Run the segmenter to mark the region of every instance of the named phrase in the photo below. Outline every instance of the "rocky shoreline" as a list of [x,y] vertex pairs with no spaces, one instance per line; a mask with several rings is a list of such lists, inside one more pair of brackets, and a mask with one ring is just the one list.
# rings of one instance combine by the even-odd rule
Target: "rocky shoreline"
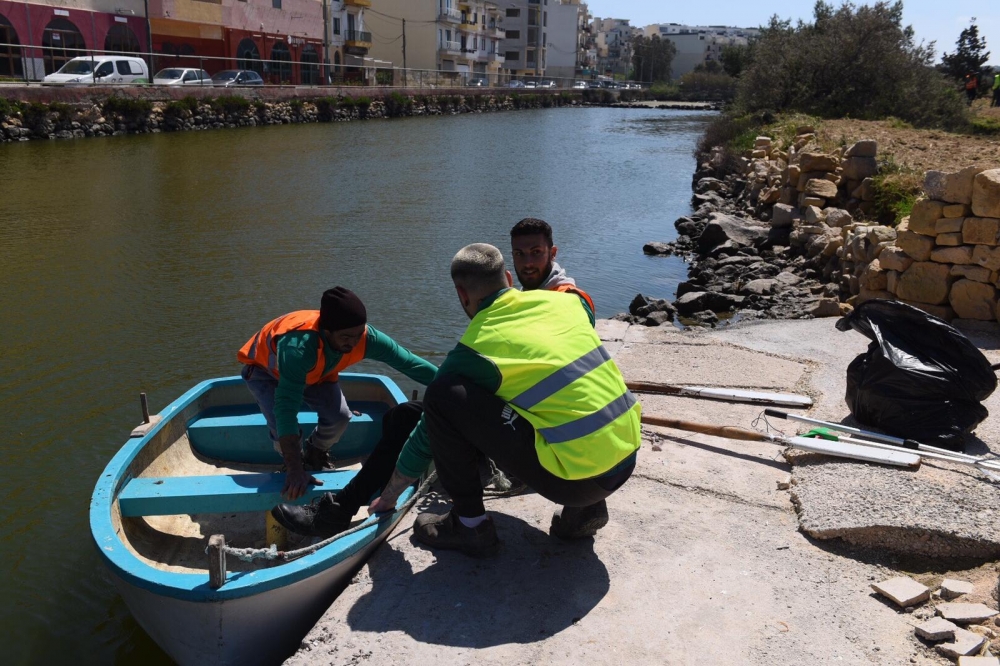
[[741,158],[737,173],[727,172],[723,148],[715,147],[708,155],[702,155],[692,181],[694,212],[675,221],[678,237],[672,242],[649,242],[642,249],[648,255],[677,255],[689,263],[688,279],[678,285],[675,302],[638,295],[625,312],[615,318],[652,327],[675,321],[681,325],[711,326],[749,319],[792,319],[839,316],[849,311],[851,306],[885,290],[866,270],[883,249],[896,241],[895,228],[854,220],[868,215],[873,207],[871,179],[877,172],[875,141],[862,141],[831,154],[823,154],[816,145],[813,127],[800,127],[792,144],[785,147],[767,137],[758,137],[752,156]]

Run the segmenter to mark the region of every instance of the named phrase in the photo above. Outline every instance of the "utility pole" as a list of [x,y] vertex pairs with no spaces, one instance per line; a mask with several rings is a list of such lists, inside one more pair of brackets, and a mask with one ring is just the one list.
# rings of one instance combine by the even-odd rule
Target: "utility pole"
[[406,22],[405,17],[402,21],[402,45],[403,67],[405,71],[407,69],[406,50],[406,39],[405,26]]
[[329,18],[330,11],[329,0],[323,0],[322,4],[324,29],[324,56],[323,79],[323,85],[327,85],[331,82],[330,73],[330,16]]

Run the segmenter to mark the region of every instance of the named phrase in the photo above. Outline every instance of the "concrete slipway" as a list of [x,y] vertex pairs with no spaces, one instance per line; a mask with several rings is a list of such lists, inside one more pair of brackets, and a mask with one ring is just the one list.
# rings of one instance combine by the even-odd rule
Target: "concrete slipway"
[[[791,468],[776,445],[733,441],[653,428],[646,433],[635,476],[608,501],[612,522],[593,539],[567,544],[547,535],[553,505],[533,493],[489,502],[505,547],[495,560],[474,560],[457,553],[429,551],[411,541],[412,514],[364,567],[309,634],[288,664],[735,664],[951,664],[912,637],[916,619],[874,596],[869,585],[906,570],[924,583],[937,583],[950,568],[980,565],[985,558],[971,564],[898,554],[921,551],[919,544],[976,544],[988,550],[1000,543],[999,487],[974,470],[925,464],[916,472],[848,462],[810,462]],[[837,421],[848,415],[843,399],[847,364],[868,345],[860,334],[836,332],[833,319],[745,324],[714,332],[649,329],[612,321],[599,322],[599,331],[628,379],[804,392],[815,397],[814,417]],[[644,412],[748,428],[762,408],[682,398],[643,396]],[[977,584],[972,600],[995,605],[996,568],[987,563],[962,575]],[[993,362],[1000,361],[1000,337],[993,328],[967,332]],[[992,416],[977,433],[1000,452],[1000,418]],[[418,510],[445,511],[447,504],[433,492]],[[792,490],[777,490],[777,482],[793,474]],[[993,395],[986,406],[997,413],[1000,396]],[[869,547],[850,545],[832,536],[844,536]],[[776,422],[786,433],[795,430],[789,422]]]

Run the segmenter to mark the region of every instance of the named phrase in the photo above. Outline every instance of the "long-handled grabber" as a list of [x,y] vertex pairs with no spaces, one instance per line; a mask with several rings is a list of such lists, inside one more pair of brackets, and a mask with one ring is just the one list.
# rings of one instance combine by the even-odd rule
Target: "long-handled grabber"
[[[919,451],[924,457],[956,463],[977,466],[1000,472],[1000,460],[974,456],[924,444],[912,439],[906,439],[860,429],[842,424],[830,422],[771,409],[765,409],[764,415],[817,426],[821,429],[843,434],[835,436],[837,441],[890,451]],[[826,437],[828,433],[813,431],[817,436]]]
[[849,443],[802,437],[791,437],[759,432],[731,426],[719,426],[676,419],[671,419],[644,414],[641,419],[644,424],[698,433],[735,440],[769,442],[796,448],[801,450],[857,460],[906,467],[918,467],[921,461],[920,456],[908,451],[890,451]]
[[813,400],[807,396],[727,388],[691,386],[676,386],[652,382],[626,381],[626,386],[633,391],[666,395],[671,395],[765,405],[775,405],[796,408],[807,408],[813,405]]

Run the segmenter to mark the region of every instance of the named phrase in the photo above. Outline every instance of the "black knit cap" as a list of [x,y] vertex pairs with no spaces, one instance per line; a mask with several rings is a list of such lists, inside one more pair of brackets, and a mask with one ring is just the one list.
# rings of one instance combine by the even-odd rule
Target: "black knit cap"
[[325,330],[341,330],[366,324],[367,320],[366,308],[358,296],[353,292],[345,288],[338,286],[324,292],[321,303],[320,314],[320,327]]

